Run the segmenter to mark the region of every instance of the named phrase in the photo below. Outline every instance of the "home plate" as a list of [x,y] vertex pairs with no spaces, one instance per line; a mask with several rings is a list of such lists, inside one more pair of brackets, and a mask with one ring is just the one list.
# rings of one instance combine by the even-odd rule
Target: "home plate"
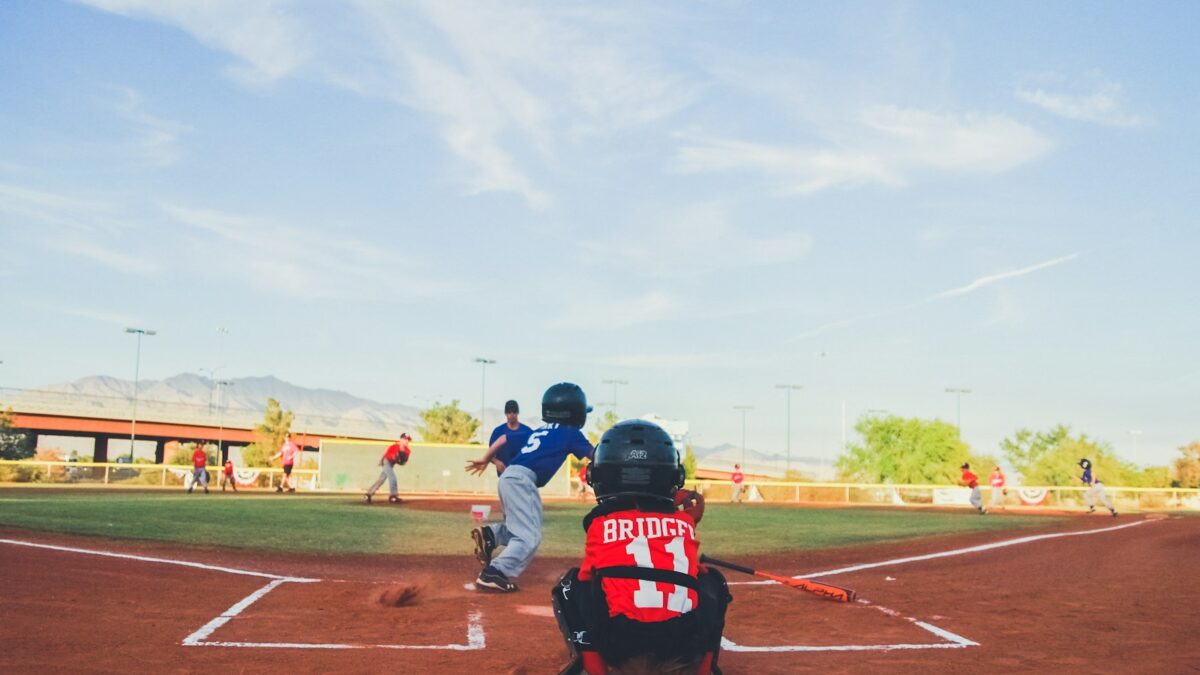
[[554,617],[554,611],[552,607],[543,605],[520,605],[515,609],[520,613],[532,616],[547,617]]

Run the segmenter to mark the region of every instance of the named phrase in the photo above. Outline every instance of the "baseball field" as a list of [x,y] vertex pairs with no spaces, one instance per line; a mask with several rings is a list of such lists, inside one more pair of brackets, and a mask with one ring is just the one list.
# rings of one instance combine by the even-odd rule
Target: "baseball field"
[[[414,497],[399,505],[365,505],[353,497],[246,493],[232,495],[0,487],[0,559],[6,582],[0,601],[0,672],[316,671],[362,672],[383,669],[417,673],[555,673],[566,655],[550,610],[549,588],[582,551],[580,519],[589,507],[573,500],[547,503],[545,543],[516,594],[481,594],[470,585],[479,568],[470,551],[471,505],[494,502]],[[710,503],[700,530],[703,553],[778,574],[819,578],[857,590],[858,600],[847,605],[729,571],[732,595],[720,664],[724,673],[867,672],[1194,672],[1200,653],[1192,637],[1200,626],[1194,607],[1200,605],[1200,516],[1124,514],[1119,518],[1078,513],[976,515],[964,509],[896,508],[828,508]]]

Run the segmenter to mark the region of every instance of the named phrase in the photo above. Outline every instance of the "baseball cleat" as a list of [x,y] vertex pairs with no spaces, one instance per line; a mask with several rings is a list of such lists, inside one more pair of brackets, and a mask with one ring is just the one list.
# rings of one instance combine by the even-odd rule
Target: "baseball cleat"
[[366,494],[365,497],[365,503],[369,505],[372,504],[372,495],[370,494]]
[[389,503],[394,504],[399,504],[402,500],[397,496],[394,495],[389,497]]
[[277,493],[281,493],[283,492],[283,488],[280,486],[276,486],[275,490]]
[[1095,508],[1093,505],[1091,508],[1090,506],[1087,512],[1088,513],[1090,514],[1095,512]]
[[1114,518],[1118,517],[1118,512],[1114,510],[1113,510],[1111,514],[1112,517]]
[[471,536],[475,544],[475,555],[480,564],[485,567],[489,566],[494,552],[497,547],[494,535],[490,527],[482,526],[472,529]]
[[499,592],[514,592],[518,590],[516,584],[512,582],[501,572],[488,564],[481,572],[475,583],[479,587]]

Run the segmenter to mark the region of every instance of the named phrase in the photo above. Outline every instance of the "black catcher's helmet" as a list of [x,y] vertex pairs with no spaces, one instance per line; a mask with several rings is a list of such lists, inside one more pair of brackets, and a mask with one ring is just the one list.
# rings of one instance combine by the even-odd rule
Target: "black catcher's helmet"
[[593,410],[587,403],[586,395],[577,384],[563,382],[550,386],[543,395],[541,416],[543,421],[549,423],[558,423],[582,428],[586,421],[587,414]]
[[595,449],[594,458],[588,469],[587,482],[594,488],[598,501],[621,495],[641,495],[672,499],[685,480],[685,473],[670,436],[659,426],[643,420],[634,419],[620,422],[606,432]]
[[1086,470],[1091,468],[1092,464],[1089,459],[1083,458],[1078,461],[1079,466]]

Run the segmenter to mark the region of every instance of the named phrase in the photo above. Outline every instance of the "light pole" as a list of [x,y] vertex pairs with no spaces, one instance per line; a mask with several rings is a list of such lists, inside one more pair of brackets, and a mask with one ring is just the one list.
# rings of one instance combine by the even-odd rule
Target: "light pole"
[[804,389],[802,385],[790,384],[777,384],[775,388],[786,390],[787,398],[787,419],[786,458],[785,481],[787,478],[787,474],[790,473],[790,463],[791,453],[790,449],[791,427],[791,391]]
[[474,362],[481,364],[481,404],[480,427],[480,433],[481,443],[486,437],[485,409],[486,397],[486,366],[495,364],[496,360],[479,357],[475,357]]
[[225,407],[224,404],[224,387],[231,386],[235,384],[231,381],[226,380],[216,381],[217,391],[217,402],[219,421],[218,444],[218,458],[223,462],[226,457],[222,454],[223,438],[223,416]]
[[137,334],[137,347],[135,365],[135,379],[133,395],[133,401],[131,421],[131,432],[130,463],[133,464],[134,454],[134,447],[136,436],[136,420],[138,396],[138,388],[140,372],[140,348],[142,336],[152,336],[156,335],[156,331],[147,329],[130,327],[125,329],[125,333]]
[[735,405],[733,408],[741,411],[742,421],[742,440],[741,465],[745,470],[746,436],[745,432],[746,428],[746,412],[755,408],[753,406],[743,405]]
[[617,385],[626,385],[630,383],[626,380],[622,379],[603,379],[602,384],[611,384],[613,387],[613,392],[612,403],[614,415],[617,415]]
[[968,394],[972,393],[972,389],[949,387],[945,389],[945,393],[952,393],[956,395],[956,427],[959,431],[960,439],[962,434],[961,425],[961,398],[963,394]]
[[1129,430],[1129,434],[1133,437],[1134,453],[1134,463],[1136,464],[1139,458],[1138,443],[1138,437],[1143,434],[1143,430]]

